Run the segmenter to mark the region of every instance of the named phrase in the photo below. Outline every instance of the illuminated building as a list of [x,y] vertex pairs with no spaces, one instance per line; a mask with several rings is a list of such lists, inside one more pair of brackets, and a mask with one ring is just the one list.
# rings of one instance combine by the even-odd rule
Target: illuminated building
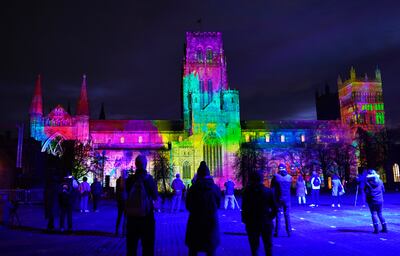
[[[105,115],[97,120],[90,119],[86,80],[84,75],[76,115],[69,115],[60,104],[47,115],[43,115],[40,76],[37,81],[30,111],[31,129],[31,137],[42,142],[42,150],[56,154],[61,150],[60,145],[63,140],[75,140],[92,144],[95,150],[107,157],[103,173],[110,176],[111,185],[114,185],[122,170],[134,168],[134,159],[140,152],[149,155],[149,169],[152,173],[154,163],[151,153],[161,151],[168,152],[168,160],[173,166],[174,173],[179,172],[185,182],[189,183],[197,170],[200,161],[205,160],[209,166],[212,174],[220,186],[229,178],[235,178],[235,168],[236,154],[241,146],[247,143],[255,143],[267,160],[265,167],[269,174],[275,172],[279,163],[285,163],[292,174],[296,175],[307,167],[307,173],[315,168],[313,158],[318,158],[318,150],[328,145],[351,144],[353,139],[349,125],[358,120],[359,112],[354,111],[350,86],[341,86],[339,90],[343,114],[344,123],[339,120],[279,121],[272,122],[259,120],[245,121],[240,120],[239,92],[230,88],[227,77],[227,64],[223,48],[222,34],[218,32],[187,32],[186,37],[186,49],[183,63],[182,104],[182,120],[104,120]],[[347,168],[348,176],[355,176],[356,166],[350,164]],[[377,114],[383,112],[377,109],[379,105],[373,105]],[[384,119],[374,119],[374,122],[383,122]],[[379,104],[373,102],[367,104]],[[363,106],[357,106],[362,110]]]

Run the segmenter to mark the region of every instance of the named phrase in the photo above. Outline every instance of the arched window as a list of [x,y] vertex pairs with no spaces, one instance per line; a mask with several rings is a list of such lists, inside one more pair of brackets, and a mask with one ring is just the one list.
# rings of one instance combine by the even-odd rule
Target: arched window
[[209,168],[212,175],[216,177],[222,177],[223,172],[222,171],[222,145],[219,138],[218,138],[217,134],[213,133],[211,133],[204,139],[203,152],[204,160],[205,160]]
[[203,61],[203,53],[201,48],[198,48],[196,52],[196,57],[198,62],[202,63]]
[[213,53],[211,48],[207,48],[206,55],[207,63],[211,63],[213,58]]
[[189,163],[190,162],[185,161],[183,164],[183,179],[191,179],[191,167]]

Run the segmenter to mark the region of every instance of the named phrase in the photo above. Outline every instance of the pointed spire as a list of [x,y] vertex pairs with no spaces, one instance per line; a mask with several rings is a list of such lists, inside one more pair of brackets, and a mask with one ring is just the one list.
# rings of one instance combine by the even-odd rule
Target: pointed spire
[[42,98],[41,79],[41,75],[39,74],[36,81],[34,92],[34,96],[33,96],[30,108],[30,114],[36,114],[43,115],[43,107]]
[[356,80],[356,73],[354,67],[352,66],[350,70],[350,80],[352,80],[352,81]]
[[104,103],[102,101],[101,106],[101,111],[100,109],[99,119],[101,120],[105,120],[106,119],[104,107]]
[[381,73],[379,68],[378,67],[377,65],[375,72],[375,78],[378,82],[382,82]]
[[90,116],[89,115],[89,107],[87,95],[86,76],[84,73],[82,83],[80,97],[77,106],[76,115]]
[[337,82],[338,85],[342,85],[342,83],[343,83],[340,75],[338,75]]

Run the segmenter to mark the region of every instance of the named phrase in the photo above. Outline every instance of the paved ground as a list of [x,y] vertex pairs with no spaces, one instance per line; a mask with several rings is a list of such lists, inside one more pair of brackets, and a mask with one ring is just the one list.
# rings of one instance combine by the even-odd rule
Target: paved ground
[[[372,234],[371,220],[368,209],[354,206],[354,195],[346,195],[341,208],[332,208],[330,204],[330,197],[326,195],[322,196],[320,205],[317,209],[306,206],[297,206],[293,200],[292,215],[293,236],[289,238],[284,235],[274,238],[274,255],[327,255],[398,255],[400,251],[400,193],[387,193],[385,197],[384,214],[388,223],[389,233],[376,235]],[[48,235],[44,230],[46,223],[43,217],[43,208],[39,205],[23,205],[19,210],[19,215],[23,226],[0,230],[0,255],[55,255],[59,256],[66,255],[70,256],[75,255],[125,255],[125,238],[113,236],[116,213],[115,202],[108,201],[103,203],[98,213],[91,212],[84,214],[75,212],[73,217],[74,231],[69,234],[57,232]],[[187,249],[184,242],[186,223],[188,215],[186,211],[175,214],[167,213],[156,213],[156,255],[187,255]],[[221,244],[217,251],[217,255],[251,255],[243,225],[240,220],[240,211],[226,211],[219,211],[221,231]]]

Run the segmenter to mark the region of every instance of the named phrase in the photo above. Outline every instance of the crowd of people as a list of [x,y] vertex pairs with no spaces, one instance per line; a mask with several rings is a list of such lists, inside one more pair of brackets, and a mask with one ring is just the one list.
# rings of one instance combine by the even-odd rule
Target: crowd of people
[[[264,185],[264,175],[262,171],[249,173],[248,182],[242,192],[242,203],[241,208],[235,196],[235,183],[229,178],[224,184],[224,201],[223,206],[225,210],[238,208],[241,212],[242,222],[244,223],[252,255],[258,255],[260,236],[263,243],[266,255],[272,255],[272,236],[279,237],[281,226],[281,218],[284,217],[286,235],[290,238],[292,231],[290,218],[291,198],[291,189],[294,182],[299,205],[306,205],[307,184],[303,176],[299,174],[296,181],[293,181],[284,164],[279,164],[277,173],[273,177],[269,188]],[[115,234],[119,235],[122,222],[122,232],[126,237],[127,255],[137,255],[138,241],[142,244],[143,255],[154,255],[155,237],[156,224],[154,214],[157,210],[158,194],[157,184],[151,175],[147,171],[147,157],[140,154],[135,160],[136,169],[134,174],[128,175],[124,173],[118,178],[116,183],[117,217]],[[220,242],[220,237],[218,215],[222,198],[222,193],[220,189],[215,183],[206,162],[202,160],[190,186],[186,187],[178,173],[170,186],[173,192],[170,213],[181,211],[181,202],[184,198],[189,217],[187,222],[185,243],[189,250],[189,255],[196,255],[200,252],[204,252],[208,255],[214,255]],[[72,230],[72,214],[74,201],[79,195],[81,214],[89,211],[88,206],[89,196],[93,200],[93,211],[98,211],[98,204],[102,191],[101,183],[96,178],[90,186],[85,176],[80,184],[71,176],[66,176],[60,184],[55,176],[48,185],[45,212],[48,222],[48,230],[54,229],[54,219],[56,211],[60,211],[60,230],[63,231],[66,217],[68,230]],[[383,195],[384,189],[383,184],[375,170],[367,170],[358,180],[370,210],[374,229],[373,233],[379,233],[378,226],[380,221],[382,228],[381,232],[387,232],[387,225],[382,214]],[[345,192],[342,182],[337,174],[332,174],[331,179],[332,207],[341,207],[341,197]],[[309,182],[311,190],[311,207],[319,207],[319,197],[322,181],[318,173],[314,172]]]

